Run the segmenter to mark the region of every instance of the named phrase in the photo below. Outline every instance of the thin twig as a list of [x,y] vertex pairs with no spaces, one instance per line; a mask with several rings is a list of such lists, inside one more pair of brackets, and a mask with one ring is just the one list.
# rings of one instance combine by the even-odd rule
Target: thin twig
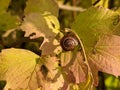
[[60,9],[71,11],[82,12],[86,10],[87,9],[85,9],[81,7],[70,6],[66,5],[58,4]]
[[[73,19],[75,19],[77,15],[77,12],[75,11],[73,11]],[[76,0],[72,0],[72,5],[75,6],[76,6]]]

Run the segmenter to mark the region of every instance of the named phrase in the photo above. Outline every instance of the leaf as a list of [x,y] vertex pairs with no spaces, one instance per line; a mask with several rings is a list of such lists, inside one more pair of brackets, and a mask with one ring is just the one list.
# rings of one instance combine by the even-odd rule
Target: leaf
[[[106,77],[105,80],[105,84],[107,88],[108,89],[112,89],[112,90],[116,89],[120,89],[120,83],[119,78],[114,78],[116,77],[109,75],[110,76],[107,75],[103,75]],[[114,83],[113,84],[113,82],[114,82]]]
[[82,12],[78,17],[74,23],[73,22],[72,28],[75,32],[76,33],[77,33],[79,37],[82,41],[83,44],[86,51],[86,53],[91,52],[94,47],[96,43],[100,37],[101,36],[105,34],[112,34],[112,33],[114,29],[118,23],[119,22],[115,22],[118,21],[119,17],[119,14],[110,10],[103,8],[95,8],[93,7],[89,9],[85,12]]
[[[81,43],[83,53],[85,60],[86,61],[88,62],[88,66],[91,69],[94,80],[94,85],[97,85],[98,83],[98,71],[100,71],[118,76],[120,75],[120,68],[119,70],[120,62],[119,56],[120,50],[120,43],[118,42],[120,39],[119,35],[119,31],[118,27],[120,26],[119,21],[119,15],[117,12],[111,11],[111,10],[100,7],[101,8],[96,8],[92,7],[86,11],[81,13],[80,14],[77,18],[75,22],[73,23],[72,27],[73,31],[77,34],[80,39],[80,45]],[[117,31],[116,29],[117,27]]]
[[[48,20],[46,15],[44,19],[44,16],[39,13],[35,13],[33,14],[28,15],[30,16],[26,16],[25,20],[22,25],[21,28],[26,32],[25,36],[29,36],[31,33],[35,33],[37,35],[35,35],[31,38],[44,37],[44,41],[41,47],[42,53],[42,55],[45,55],[52,54],[55,48],[56,48],[56,44],[55,46],[53,42],[55,38],[55,37],[59,31],[59,24],[55,16],[49,15],[48,16]],[[53,23],[54,27],[51,28],[51,27]],[[50,16],[52,20],[49,20],[49,18]],[[34,19],[31,17],[35,17]],[[46,24],[49,23],[49,25]],[[47,18],[47,22],[46,20]],[[53,17],[55,18],[52,18]]]
[[[98,71],[100,71],[108,73],[116,76],[116,77],[120,76],[120,68],[119,70],[120,62],[120,53],[119,55],[120,51],[120,42],[118,42],[120,39],[120,37],[115,35],[111,35],[113,36],[107,36],[101,37],[101,38],[96,45],[95,52],[96,53],[88,56],[89,60],[88,58],[92,71],[94,72],[93,74],[96,78],[97,76]],[[96,83],[97,81],[95,77]]]
[[47,24],[49,28],[53,30],[54,33],[58,33],[60,28],[60,26],[57,18],[49,13],[47,11],[44,15],[44,19],[45,19]]
[[84,63],[84,59],[82,54],[80,53],[82,52],[77,52],[77,53],[75,52],[79,50],[78,49],[74,51],[65,52],[64,51],[61,55],[60,61],[61,59],[62,73],[65,81],[64,82],[64,86],[60,89],[63,90],[81,90],[81,89],[85,90],[92,89],[92,78],[89,72],[88,67],[86,63],[85,61]]
[[17,18],[19,17],[9,14],[11,13],[7,12],[8,7],[11,0],[5,0],[7,1],[1,0],[0,1],[0,13],[1,11],[0,16],[0,30],[7,31],[5,30],[11,29],[17,26],[18,24],[19,26],[20,21],[21,20]]
[[29,82],[31,79],[31,77],[36,65],[36,59],[40,58],[39,57],[39,56],[27,50],[22,49],[18,49],[12,48],[10,49],[6,49],[2,50],[0,58],[0,80],[6,80],[7,83],[4,89],[6,90],[11,89],[21,89],[19,88],[25,89],[29,89]]
[[64,80],[60,72],[59,73],[58,64],[59,64],[58,57],[57,59],[54,55],[53,57],[51,56],[45,56],[41,58],[41,61],[43,61],[43,65],[40,66],[39,64],[36,70],[36,72],[38,84],[40,86],[41,90],[59,90],[63,85]]
[[61,66],[64,67],[65,70],[64,71],[68,69],[72,72],[73,72],[73,75],[75,79],[75,82],[78,83],[82,82],[86,80],[86,75],[88,72],[87,67],[88,66],[84,63],[83,58],[80,52],[76,53],[74,51],[74,53],[70,51],[71,52],[63,52],[61,55],[61,59],[60,57],[61,62]]
[[109,0],[92,0],[93,5],[97,7],[100,6],[104,6],[102,7],[108,8],[109,2]]
[[[56,17],[58,13],[58,8],[56,7],[56,3],[52,0],[53,1],[49,0],[45,1],[46,0],[38,0],[32,1],[34,0],[28,0],[27,5],[27,7],[25,9],[25,15],[26,15],[24,19],[24,21],[21,27],[26,33],[26,36],[29,36],[32,32],[36,33],[37,34],[33,37],[32,38],[40,37],[40,36],[44,37],[44,41],[41,47],[40,48],[42,51],[42,55],[54,54],[52,53],[54,53],[54,49],[58,46],[54,45],[53,40],[54,42],[55,38],[59,31],[60,27],[57,17]],[[49,4],[51,5],[48,5],[48,3],[49,1],[50,2]],[[41,5],[43,4],[44,6]],[[54,12],[52,11],[54,10]],[[52,9],[53,7],[53,10]]]

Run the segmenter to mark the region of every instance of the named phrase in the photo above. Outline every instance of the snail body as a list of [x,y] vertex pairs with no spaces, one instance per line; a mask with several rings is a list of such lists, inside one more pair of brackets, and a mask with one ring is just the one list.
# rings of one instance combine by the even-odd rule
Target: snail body
[[63,50],[67,51],[71,51],[75,49],[75,48],[78,44],[79,43],[77,38],[75,36],[71,35],[67,35],[65,36],[60,40],[60,44],[63,49]]

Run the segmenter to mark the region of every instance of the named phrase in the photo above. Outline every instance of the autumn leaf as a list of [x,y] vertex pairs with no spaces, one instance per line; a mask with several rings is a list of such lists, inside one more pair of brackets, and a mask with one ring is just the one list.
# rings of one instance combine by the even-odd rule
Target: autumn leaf
[[42,36],[40,37],[44,37],[44,40],[42,46],[40,48],[42,51],[42,55],[47,55],[55,53],[53,52],[56,47],[56,45],[54,45],[53,41],[55,40],[55,36],[58,34],[60,27],[57,17],[58,11],[58,7],[54,0],[28,0],[27,3],[27,7],[25,9],[25,16],[23,24],[21,25],[22,31],[23,29],[26,33],[25,36],[27,36],[34,32],[35,34],[37,34],[30,38],[36,38]]
[[101,7],[97,8],[91,7],[91,8],[84,12],[80,13],[80,14],[77,18],[75,22],[73,23],[72,28],[73,30],[76,34],[79,37],[82,48],[84,58],[85,58],[88,63],[88,67],[90,67],[94,80],[94,84],[97,85],[98,83],[98,71],[100,71],[111,74],[117,76],[119,76],[120,74],[120,68],[119,70],[120,62],[119,56],[120,50],[120,42],[119,44],[120,37],[118,36],[119,34],[119,29],[118,27],[120,26],[119,21],[119,14],[116,12]]
[[109,36],[110,35],[102,37],[101,38],[98,42],[95,47],[95,51],[96,49],[95,53],[88,56],[89,60],[88,58],[92,71],[94,72],[93,75],[95,76],[95,80],[97,80],[97,77],[96,79],[98,71],[100,71],[108,73],[116,76],[117,78],[120,74],[120,67],[119,69],[120,63],[120,59],[119,61],[120,57],[120,53],[119,55],[120,51],[120,42],[118,42],[120,39],[120,37],[115,35]]
[[59,59],[57,57],[53,56],[45,56],[41,58],[41,61],[43,61],[43,64],[42,65],[38,65],[37,69],[36,70],[37,79],[36,77],[38,84],[42,90],[59,90],[63,85],[64,79],[62,75],[59,71],[58,66],[59,68]]
[[39,56],[35,54],[30,51],[22,49],[17,49],[11,48],[13,49],[6,49],[2,50],[2,52],[0,54],[0,81],[3,80],[4,80],[8,83],[6,84],[4,89],[6,90],[11,89],[16,90],[17,88],[17,90],[21,88],[23,89],[27,89],[31,88],[29,86],[30,79],[31,81],[32,74],[34,70],[36,65],[36,61],[39,57]]
[[88,67],[86,63],[85,61],[84,63],[84,58],[82,54],[80,53],[82,52],[76,52],[80,49],[76,49],[75,51],[63,52],[62,51],[61,56],[60,60],[61,60],[62,71],[61,71],[65,81],[64,80],[64,84],[62,88],[60,89],[63,90],[75,90],[78,89],[76,90],[84,89],[82,90],[92,89],[92,84],[91,86],[92,82],[92,78],[90,73],[89,72]]

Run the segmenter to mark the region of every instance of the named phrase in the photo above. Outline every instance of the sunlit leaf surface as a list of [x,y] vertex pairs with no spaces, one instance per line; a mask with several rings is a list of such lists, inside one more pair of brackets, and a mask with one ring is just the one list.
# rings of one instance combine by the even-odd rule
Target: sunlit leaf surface
[[5,80],[7,83],[5,87],[5,90],[11,89],[15,89],[13,90],[22,88],[25,89],[29,89],[29,83],[33,72],[35,68],[36,62],[36,61],[39,57],[39,56],[35,54],[30,51],[22,49],[17,49],[11,48],[13,49],[6,49],[1,52],[0,57],[0,80]]

